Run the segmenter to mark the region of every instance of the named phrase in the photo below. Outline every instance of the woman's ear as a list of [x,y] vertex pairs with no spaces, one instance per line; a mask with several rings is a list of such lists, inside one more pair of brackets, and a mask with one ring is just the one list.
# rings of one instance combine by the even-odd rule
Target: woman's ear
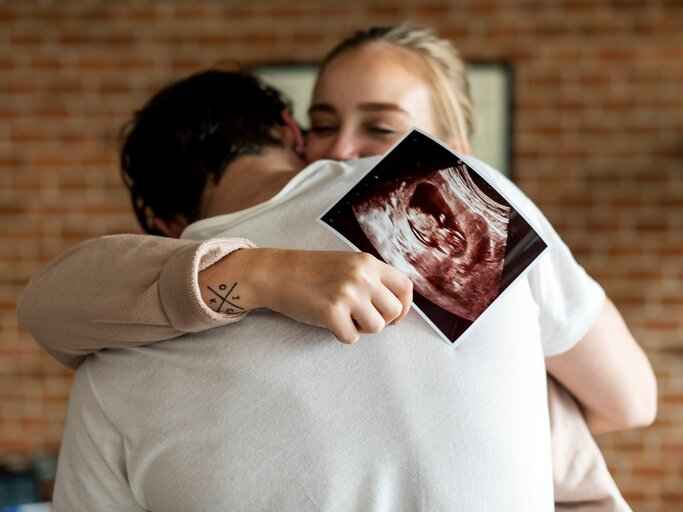
[[289,111],[287,109],[283,110],[281,115],[284,126],[284,137],[286,142],[290,144],[293,149],[299,157],[303,157],[305,152],[304,139],[301,129],[294,119]]
[[169,221],[159,218],[154,218],[154,224],[156,228],[160,231],[166,236],[172,238],[179,238],[185,228],[188,224],[187,220],[183,216],[178,216],[175,220]]

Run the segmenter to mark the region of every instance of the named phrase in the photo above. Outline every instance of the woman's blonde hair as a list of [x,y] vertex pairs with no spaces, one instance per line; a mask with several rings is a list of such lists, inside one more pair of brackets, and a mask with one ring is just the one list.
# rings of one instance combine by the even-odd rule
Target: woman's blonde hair
[[428,80],[433,90],[433,106],[436,118],[443,135],[451,145],[459,145],[463,151],[470,152],[470,142],[475,126],[475,117],[469,90],[466,67],[457,50],[451,42],[438,36],[431,29],[412,23],[402,23],[394,26],[375,27],[357,32],[332,49],[324,59],[321,65],[319,76],[323,73],[327,65],[343,53],[376,42],[385,42],[410,51],[420,57],[426,66]]

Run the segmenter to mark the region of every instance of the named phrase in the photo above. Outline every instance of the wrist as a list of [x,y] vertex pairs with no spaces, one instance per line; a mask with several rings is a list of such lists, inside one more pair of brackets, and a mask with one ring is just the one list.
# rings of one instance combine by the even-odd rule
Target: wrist
[[285,277],[282,269],[288,268],[285,260],[292,251],[282,249],[266,248],[244,250],[236,255],[235,263],[239,268],[241,278],[245,285],[245,289],[249,296],[248,301],[250,309],[261,308],[266,308],[279,311],[277,303],[278,291],[282,291],[287,285],[278,281],[282,277],[289,278],[289,272]]
[[252,262],[259,258],[251,252],[260,250],[248,248],[232,252],[205,269],[198,273],[198,284],[201,297],[203,301],[211,310],[229,315],[238,314],[251,309],[261,307],[252,282]]

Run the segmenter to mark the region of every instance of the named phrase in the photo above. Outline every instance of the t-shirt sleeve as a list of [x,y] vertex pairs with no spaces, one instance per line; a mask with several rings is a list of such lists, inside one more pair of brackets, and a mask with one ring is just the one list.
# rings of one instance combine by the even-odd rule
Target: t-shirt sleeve
[[76,374],[69,405],[67,420],[59,455],[52,508],[53,512],[89,512],[93,511],[132,512],[147,510],[135,498],[128,483],[123,438],[111,423],[102,409],[91,386],[87,373],[87,365],[83,365]]
[[604,290],[577,262],[568,247],[541,211],[518,187],[497,171],[475,160],[475,168],[481,171],[485,178],[489,179],[505,194],[515,207],[541,236],[548,245],[548,249],[543,253],[528,274],[529,285],[539,311],[539,323],[544,355],[548,357],[560,354],[572,348],[586,333],[597,318],[604,304],[605,298]]
[[561,239],[544,216],[538,211],[534,217],[539,231],[550,246],[537,264],[529,273],[529,281],[532,293],[539,309],[539,318],[544,355],[548,357],[560,354],[572,348],[586,333],[596,320],[604,304],[605,294],[601,286],[577,263],[568,247]]
[[18,309],[19,321],[45,350],[64,365],[76,368],[87,354],[103,349],[133,347],[175,338],[189,332],[196,332],[240,320],[244,315],[226,315],[214,312],[203,303],[197,282],[198,272],[236,250],[255,246],[247,240],[239,238],[214,239],[202,242],[141,235],[115,235],[89,240],[53,260],[31,280],[19,300]]

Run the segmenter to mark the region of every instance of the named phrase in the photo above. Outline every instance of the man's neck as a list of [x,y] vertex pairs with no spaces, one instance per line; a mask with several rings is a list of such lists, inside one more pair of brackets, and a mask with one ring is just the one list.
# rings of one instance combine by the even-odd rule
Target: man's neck
[[218,184],[209,183],[204,192],[202,203],[201,218],[205,218],[240,211],[268,200],[277,194],[305,165],[300,159],[287,148],[265,148],[260,155],[245,155],[239,157],[229,165]]

